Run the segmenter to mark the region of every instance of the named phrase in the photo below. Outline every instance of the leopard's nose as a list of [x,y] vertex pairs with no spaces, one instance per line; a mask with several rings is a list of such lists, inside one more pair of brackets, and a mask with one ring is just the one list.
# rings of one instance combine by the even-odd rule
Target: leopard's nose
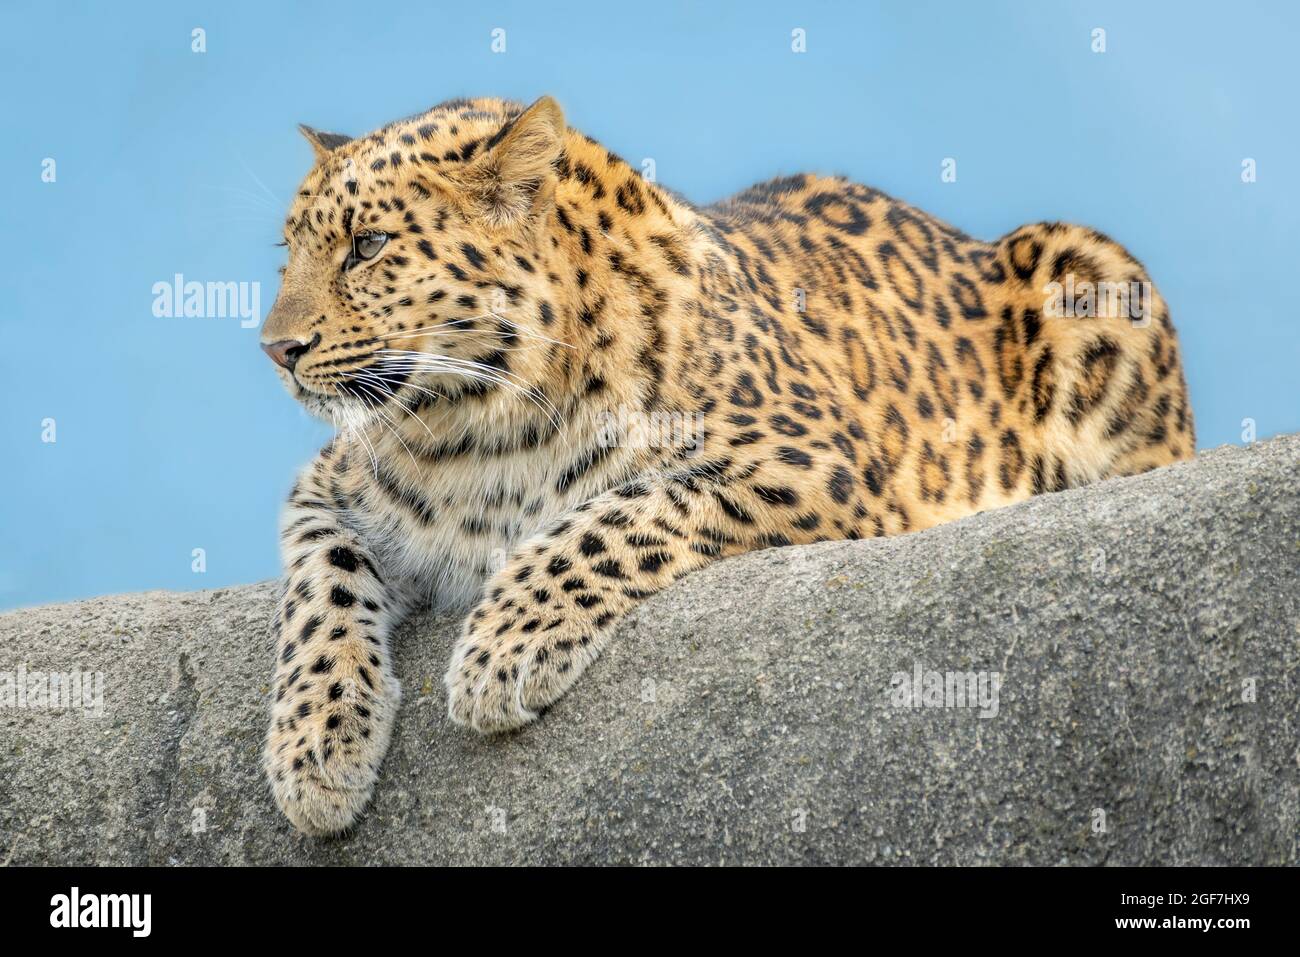
[[295,340],[282,340],[270,343],[262,343],[262,348],[275,363],[285,369],[292,372],[300,357],[307,352],[310,346]]

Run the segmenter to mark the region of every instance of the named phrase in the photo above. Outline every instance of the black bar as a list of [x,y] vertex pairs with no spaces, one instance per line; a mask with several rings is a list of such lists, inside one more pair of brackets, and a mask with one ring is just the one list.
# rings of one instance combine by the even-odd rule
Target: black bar
[[[619,870],[571,869],[559,875],[540,868],[488,874],[448,869],[168,869],[0,868],[0,916],[7,946],[32,938],[112,939],[128,945],[147,940],[196,942],[208,945],[247,942],[376,943],[376,934],[412,933],[437,948],[444,933],[486,932],[495,943],[518,946],[545,939],[558,945],[557,932],[583,936],[606,929],[620,940],[727,937],[740,940],[778,926],[815,938],[852,931],[864,945],[902,935],[931,945],[947,941],[977,943],[1041,932],[1063,941],[1172,941],[1180,945],[1197,938],[1228,946],[1249,941],[1252,934],[1287,934],[1295,929],[1295,870],[1267,868],[1175,869],[1144,868],[1084,869],[841,869]],[[129,911],[116,899],[103,912],[124,914],[118,927],[53,927],[51,919],[67,921],[74,886],[85,915],[100,911],[100,895],[148,895],[148,936],[143,936],[144,897]]]

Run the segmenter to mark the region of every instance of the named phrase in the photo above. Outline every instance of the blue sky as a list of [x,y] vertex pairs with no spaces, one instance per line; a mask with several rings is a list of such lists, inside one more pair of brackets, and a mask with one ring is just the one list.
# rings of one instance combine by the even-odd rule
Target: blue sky
[[[0,608],[146,588],[194,589],[257,580],[277,574],[275,519],[294,472],[328,436],[283,393],[251,329],[236,320],[155,317],[153,285],[173,278],[261,283],[261,313],[269,310],[283,253],[274,247],[285,202],[310,164],[310,149],[294,130],[298,122],[355,134],[458,95],[557,96],[570,121],[629,159],[654,158],[658,181],[704,204],[765,177],[802,170],[843,173],[918,205],[972,234],[993,239],[1026,220],[1066,219],[1095,225],[1124,243],[1150,268],[1180,328],[1201,448],[1242,440],[1242,419],[1254,419],[1259,437],[1300,429],[1300,344],[1293,293],[1300,207],[1296,4],[1009,2],[539,4],[535,3],[82,3],[9,1],[0,14],[0,79],[6,92],[0,170],[6,185],[0,335]],[[958,182],[939,181],[944,157],[958,159]],[[806,30],[807,53],[790,52],[792,29]],[[206,53],[191,52],[193,28],[206,30]],[[1240,181],[1244,158],[1256,160],[1257,182]],[[1106,29],[1106,53],[1091,52],[1095,27]],[[491,52],[493,29],[505,29],[506,53]],[[193,549],[205,549],[206,572],[192,570]],[[54,419],[57,442],[42,442],[44,420]],[[42,181],[44,159],[55,159],[55,182]]]

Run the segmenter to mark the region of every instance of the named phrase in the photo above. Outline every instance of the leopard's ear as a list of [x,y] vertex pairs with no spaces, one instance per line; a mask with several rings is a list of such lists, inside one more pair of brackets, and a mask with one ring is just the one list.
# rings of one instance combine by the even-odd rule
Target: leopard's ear
[[319,131],[304,124],[299,124],[298,129],[312,146],[317,161],[324,159],[334,149],[351,141],[351,137],[341,134]]
[[551,96],[543,96],[488,140],[480,157],[464,171],[465,184],[481,213],[492,226],[506,226],[520,223],[553,199],[555,182],[554,164],[561,154],[566,127],[562,109]]

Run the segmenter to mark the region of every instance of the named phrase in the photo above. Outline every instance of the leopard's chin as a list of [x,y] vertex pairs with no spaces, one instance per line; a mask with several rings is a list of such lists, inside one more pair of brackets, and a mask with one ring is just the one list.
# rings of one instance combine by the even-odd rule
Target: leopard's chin
[[296,379],[287,386],[292,396],[308,414],[340,430],[367,426],[378,415],[374,407],[359,399],[343,395],[321,393],[302,386]]
[[337,425],[338,413],[337,401],[331,398],[300,390],[295,397],[303,408],[314,417]]

